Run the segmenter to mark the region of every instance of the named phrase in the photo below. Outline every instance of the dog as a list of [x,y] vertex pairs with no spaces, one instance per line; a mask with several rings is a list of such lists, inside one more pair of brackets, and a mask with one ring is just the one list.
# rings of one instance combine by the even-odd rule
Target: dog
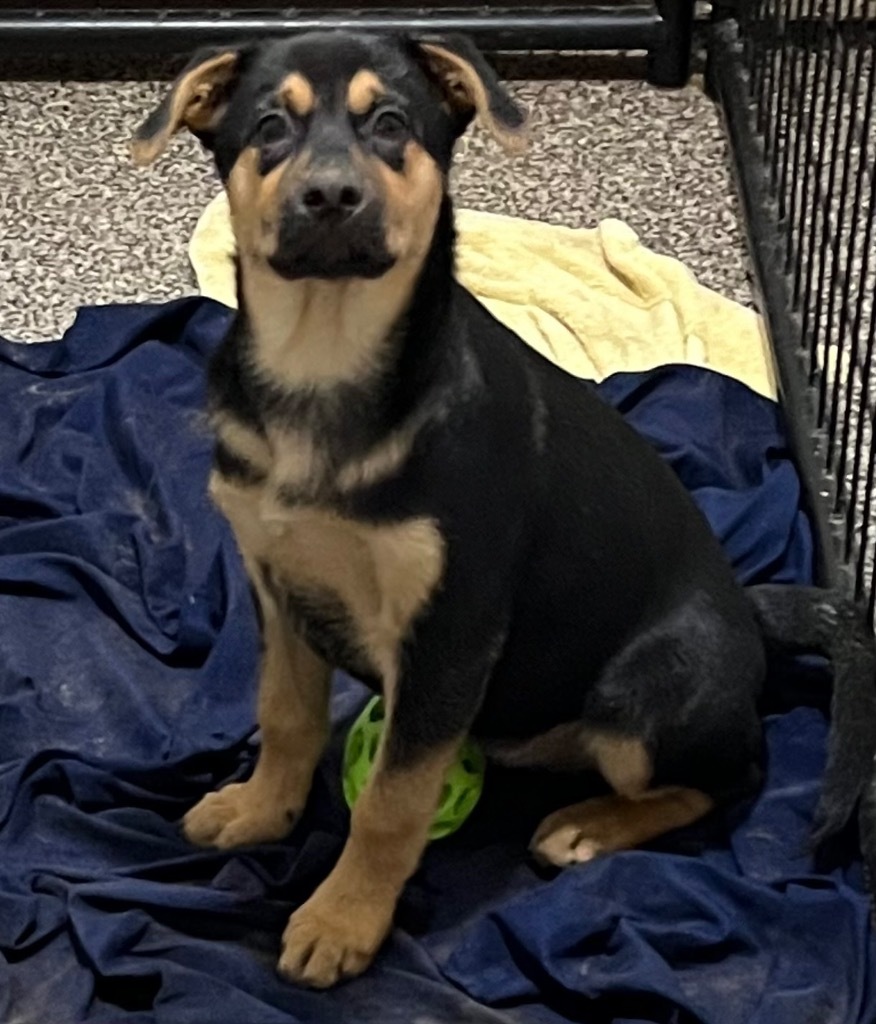
[[334,871],[287,923],[278,970],[299,984],[322,989],[366,970],[389,931],[400,893],[421,859],[448,767],[470,733],[502,764],[599,773],[611,792],[552,813],[535,832],[531,849],[540,862],[562,867],[642,844],[758,790],[764,744],[758,706],[770,648],[834,652],[843,623],[856,635],[837,665],[836,702],[871,715],[852,744],[835,742],[819,819],[824,836],[840,830],[858,805],[873,756],[873,650],[855,611],[820,589],[769,587],[744,592],[703,516],[665,461],[590,389],[541,357],[492,317],[454,278],[454,225],[447,180],[455,144],[474,117],[510,153],[526,146],[526,114],[465,37],[422,38],[329,32],[197,53],[137,133],[132,150],[139,164],[150,164],[185,127],[211,151],[228,196],[237,250],[238,313],[209,370],[209,409],[216,445],[209,491],[234,532],[256,599],[262,639],[258,716],[263,744],[251,779],[207,795],[185,816],[183,828],[191,842],[223,848],[283,838],[301,813],[327,737],[330,676],[337,666],[382,691],[388,714],[373,776],[353,809],[348,839]]

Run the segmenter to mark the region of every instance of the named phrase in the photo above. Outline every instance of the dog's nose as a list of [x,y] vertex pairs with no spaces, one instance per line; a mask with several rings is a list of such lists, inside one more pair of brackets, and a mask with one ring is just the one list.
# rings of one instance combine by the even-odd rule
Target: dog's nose
[[331,218],[342,220],[352,215],[362,204],[364,196],[361,185],[350,175],[335,171],[328,171],[313,177],[305,186],[301,195],[300,204],[304,213],[315,219]]

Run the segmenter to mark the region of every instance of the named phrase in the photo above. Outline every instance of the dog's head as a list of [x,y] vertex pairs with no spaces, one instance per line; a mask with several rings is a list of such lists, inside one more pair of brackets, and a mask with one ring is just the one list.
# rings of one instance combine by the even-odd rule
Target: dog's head
[[276,274],[289,279],[377,278],[398,262],[421,258],[429,245],[444,192],[454,143],[476,116],[508,150],[523,146],[525,116],[475,47],[464,37],[423,40],[333,32],[306,35],[240,48],[197,53],[137,133],[132,150],[137,163],[148,164],[160,156],[175,132],[188,127],[212,152],[228,193],[240,255],[265,262]]

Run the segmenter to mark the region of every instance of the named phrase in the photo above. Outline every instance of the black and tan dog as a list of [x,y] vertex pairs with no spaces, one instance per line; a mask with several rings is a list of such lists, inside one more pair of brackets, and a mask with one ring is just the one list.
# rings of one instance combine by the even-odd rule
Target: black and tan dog
[[[239,314],[211,369],[211,411],[217,439],[211,494],[232,525],[260,606],[263,640],[259,709],[263,750],[251,780],[206,796],[184,819],[190,840],[223,848],[285,836],[302,810],[326,738],[330,672],[337,665],[383,689],[389,716],[375,774],[354,809],[349,840],[333,873],[288,922],[279,969],[291,979],[322,988],[367,967],[390,927],[400,891],[419,863],[448,765],[469,731],[506,764],[594,770],[613,791],[545,819],[531,843],[537,858],[561,866],[633,846],[695,820],[758,786],[762,739],[757,707],[770,636],[779,644],[827,650],[842,613],[820,591],[797,591],[789,607],[770,589],[749,597],[738,587],[714,535],[672,472],[613,410],[510,333],[453,279],[454,230],[447,181],[454,143],[474,116],[511,150],[524,141],[524,116],[477,51],[461,38],[424,41],[337,33],[314,35],[198,55],[140,130],[133,151],[142,164],[157,158],[177,130],[188,127],[212,150],[228,195],[237,245]],[[826,831],[840,826],[853,810],[873,745],[869,731],[850,758],[835,757],[833,793],[822,811]],[[871,649],[861,640],[847,663],[856,679],[872,671]]]

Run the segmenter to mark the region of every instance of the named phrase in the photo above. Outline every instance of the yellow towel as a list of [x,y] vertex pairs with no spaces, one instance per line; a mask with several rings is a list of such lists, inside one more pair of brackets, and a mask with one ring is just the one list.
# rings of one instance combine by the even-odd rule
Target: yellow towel
[[[534,348],[576,376],[598,380],[618,371],[642,371],[675,362],[705,367],[733,377],[765,397],[776,399],[776,375],[762,319],[754,312],[702,286],[681,262],[646,249],[628,224],[609,218],[593,229],[574,229],[467,210],[458,211],[458,278],[498,318]],[[213,200],[202,215],[191,240],[190,255],[201,293],[233,307],[236,301],[232,259],[234,248],[225,194]]]

